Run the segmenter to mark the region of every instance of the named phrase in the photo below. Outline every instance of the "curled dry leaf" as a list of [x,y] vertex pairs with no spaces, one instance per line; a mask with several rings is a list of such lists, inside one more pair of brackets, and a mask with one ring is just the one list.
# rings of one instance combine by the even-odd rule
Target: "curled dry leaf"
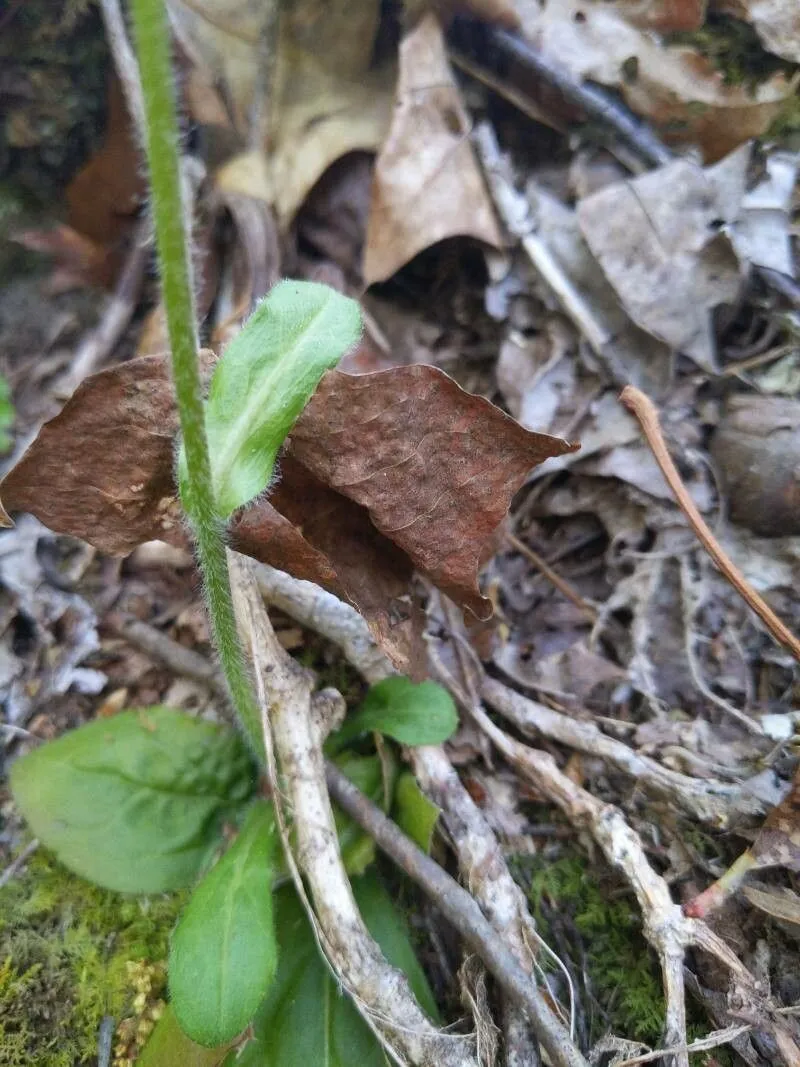
[[490,613],[488,600],[480,595],[476,576],[487,544],[528,472],[548,458],[576,450],[577,446],[549,435],[529,432],[485,399],[465,392],[446,374],[428,365],[413,365],[355,377],[335,371],[326,375],[291,436],[291,454],[325,483],[368,509],[374,526],[409,555],[415,566],[451,597],[485,619]]
[[364,278],[367,285],[387,279],[422,250],[451,236],[470,236],[498,248],[501,242],[499,230],[469,138],[469,121],[448,63],[442,29],[434,15],[429,14],[405,37],[400,47],[400,68],[395,109],[391,127],[376,161],[372,198],[364,256]]
[[718,160],[740,144],[764,133],[796,88],[796,81],[782,74],[770,76],[753,89],[744,84],[728,84],[709,59],[690,47],[664,47],[653,34],[638,28],[624,18],[621,9],[607,3],[588,3],[584,0],[550,0],[545,6],[531,0],[521,0],[520,9],[525,35],[552,61],[566,67],[573,76],[619,89],[626,103],[638,114],[658,125],[664,139],[677,144],[697,143],[707,162]]
[[[348,598],[366,617],[384,648],[401,668],[412,671],[421,653],[419,617],[410,594],[410,577],[416,567],[461,604],[486,617],[491,604],[480,595],[476,576],[492,535],[529,470],[546,459],[576,448],[560,439],[527,431],[486,400],[467,393],[437,368],[417,365],[358,377],[330,371],[298,422],[281,465],[281,478],[268,503],[257,503],[235,517],[230,531],[233,547]],[[173,481],[174,435],[178,429],[165,357],[149,355],[87,378],[57,417],[46,424],[27,453],[0,485],[0,494],[7,509],[30,511],[53,529],[85,539],[102,550],[122,555],[151,538],[186,543]]]

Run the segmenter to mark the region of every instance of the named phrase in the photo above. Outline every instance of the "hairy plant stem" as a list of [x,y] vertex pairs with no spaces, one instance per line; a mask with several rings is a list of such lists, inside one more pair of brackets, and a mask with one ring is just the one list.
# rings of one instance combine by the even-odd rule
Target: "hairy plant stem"
[[212,487],[198,355],[198,344],[189,252],[189,236],[182,198],[178,130],[168,27],[163,0],[131,0],[132,19],[144,99],[146,152],[150,178],[153,220],[171,353],[173,378],[185,452],[188,477],[182,491],[182,501],[192,526],[214,639],[237,717],[257,755],[264,757],[260,716],[246,668],[236,627],[224,539],[224,526],[218,515]]

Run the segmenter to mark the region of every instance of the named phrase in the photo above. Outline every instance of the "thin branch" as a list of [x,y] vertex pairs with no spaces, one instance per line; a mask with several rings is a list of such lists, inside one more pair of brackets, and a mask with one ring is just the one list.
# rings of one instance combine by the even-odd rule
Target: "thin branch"
[[29,858],[35,853],[41,843],[34,837],[0,874],[0,889],[7,885],[25,865]]
[[434,901],[442,913],[476,952],[505,991],[524,1007],[542,1045],[555,1067],[586,1067],[586,1062],[520,965],[510,956],[475,900],[409,838],[333,764],[328,762],[325,769],[329,790],[338,803],[376,842]]
[[571,584],[562,577],[535,551],[517,537],[509,532],[505,535],[510,545],[526,557],[555,587],[559,592],[592,620],[597,618],[597,609],[587,602],[574,588]]
[[205,686],[224,702],[228,701],[228,691],[223,678],[213,663],[193,650],[182,645],[157,628],[122,612],[111,612],[104,619],[105,624],[136,647],[162,663],[175,673],[194,680]]
[[752,1024],[743,1024],[730,1026],[720,1030],[713,1031],[703,1038],[698,1039],[683,1047],[675,1047],[656,1050],[615,1063],[613,1067],[636,1067],[640,1064],[649,1062],[682,1052],[692,1055],[728,1044],[740,1036],[752,1030]]
[[142,145],[144,145],[146,137],[146,121],[144,100],[137,62],[129,41],[119,0],[100,0],[101,10],[107,37],[116,70],[121,82],[127,106]]
[[759,594],[755,591],[719,544],[684,485],[666,446],[660,426],[657,410],[648,396],[636,387],[629,385],[622,392],[620,399],[624,406],[634,414],[641,426],[646,439],[661,470],[680,507],[701,543],[728,581],[761,619],[774,638],[791,652],[795,659],[800,660],[800,642],[777,616]]
[[111,298],[103,312],[99,322],[80,343],[69,368],[54,386],[54,392],[60,396],[70,396],[81,382],[90,374],[94,372],[109,354],[113,351],[131,320],[139,301],[146,267],[152,251],[149,219],[139,223],[131,234],[126,256]]
[[[552,956],[552,950],[541,940],[527,906],[524,895],[510,873],[497,838],[484,816],[462,783],[442,745],[409,748],[408,758],[420,787],[438,807],[452,847],[457,857],[462,879],[503,941],[528,974],[537,968],[534,952],[536,945]],[[260,590],[266,600],[303,625],[319,633],[338,645],[347,659],[366,680],[373,684],[397,671],[376,644],[364,619],[353,608],[311,583],[299,580],[266,565],[258,565],[256,575]],[[535,1051],[530,1040],[527,1019],[522,1026],[513,1020],[517,1046],[525,1053],[524,1039],[528,1040],[527,1062],[534,1062]],[[510,1044],[511,1031],[506,1029],[506,1044]]]

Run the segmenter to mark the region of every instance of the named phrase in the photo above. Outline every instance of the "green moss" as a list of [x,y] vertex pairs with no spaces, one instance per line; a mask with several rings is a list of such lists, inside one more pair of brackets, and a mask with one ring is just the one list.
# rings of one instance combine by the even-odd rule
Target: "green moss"
[[763,47],[753,27],[744,21],[726,15],[710,13],[703,27],[696,31],[680,32],[664,35],[669,44],[689,46],[708,58],[722,75],[727,85],[743,85],[751,89],[781,71],[789,75],[797,70],[796,66],[766,51]]
[[587,973],[589,990],[605,1014],[605,1018],[591,1019],[589,1039],[592,1044],[610,1029],[619,1036],[653,1045],[659,1040],[663,1026],[664,1004],[657,959],[644,940],[636,904],[628,894],[615,893],[606,873],[593,869],[581,855],[570,853],[552,862],[537,858],[519,861],[521,880],[527,885],[533,912],[544,937],[554,947],[551,923],[561,919],[578,934],[573,974]]
[[70,874],[42,849],[36,853],[26,868],[0,891],[0,1067],[71,1067],[96,1063],[98,1030],[104,1016],[113,1016],[129,1044],[134,1043],[143,1018],[149,1015],[164,991],[168,937],[185,899],[185,894],[147,898],[126,897],[93,886]]

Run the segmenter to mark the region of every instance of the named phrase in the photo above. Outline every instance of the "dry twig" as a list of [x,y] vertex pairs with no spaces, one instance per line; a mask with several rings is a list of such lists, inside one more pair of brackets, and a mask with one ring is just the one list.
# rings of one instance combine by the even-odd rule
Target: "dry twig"
[[703,546],[730,583],[761,619],[774,638],[791,652],[795,659],[800,660],[800,641],[782,622],[763,599],[752,587],[721,547],[703,518],[683,483],[665,444],[656,408],[648,396],[636,387],[628,385],[622,392],[620,400],[634,415],[640,423],[648,444],[677,502]]
[[639,754],[625,744],[606,735],[593,723],[559,713],[521,694],[490,677],[483,677],[479,689],[484,700],[508,719],[526,736],[532,739],[542,736],[586,754],[600,757],[636,779],[639,784],[660,794],[669,796],[672,801],[699,820],[723,829],[739,813],[762,814],[764,809],[760,802],[744,794],[738,786],[711,779],[697,779],[665,767],[652,758]]

